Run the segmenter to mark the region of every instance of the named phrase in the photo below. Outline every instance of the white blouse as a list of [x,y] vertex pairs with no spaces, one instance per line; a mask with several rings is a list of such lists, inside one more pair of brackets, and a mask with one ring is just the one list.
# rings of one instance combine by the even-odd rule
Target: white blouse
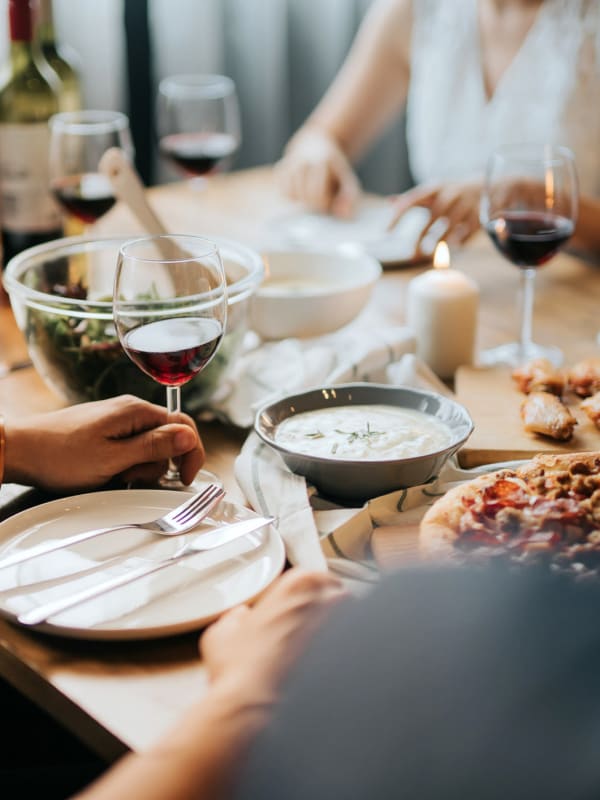
[[412,173],[417,183],[457,179],[481,175],[490,152],[500,144],[522,142],[546,142],[568,145],[575,153],[581,190],[600,197],[600,0],[544,0],[523,44],[501,79],[492,97],[486,97],[481,61],[477,0],[413,0],[414,23],[411,46],[411,77],[407,109],[407,133]]

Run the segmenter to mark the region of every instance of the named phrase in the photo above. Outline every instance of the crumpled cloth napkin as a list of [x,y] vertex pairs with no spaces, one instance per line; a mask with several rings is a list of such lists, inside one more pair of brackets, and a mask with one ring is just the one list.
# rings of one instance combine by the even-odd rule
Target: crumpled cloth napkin
[[[457,483],[508,464],[495,464],[469,470],[460,469],[455,459],[449,459],[437,479],[425,485],[404,489],[372,499],[363,506],[355,508],[341,507],[319,497],[314,487],[309,486],[304,478],[291,472],[279,455],[252,432],[247,439],[235,464],[236,478],[249,503],[257,512],[275,516],[278,520],[278,529],[284,541],[289,562],[310,569],[325,571],[329,568],[364,581],[377,580],[378,569],[373,560],[370,548],[371,534],[376,526],[418,523],[427,506]],[[431,389],[446,394],[450,393],[425,364],[411,354],[406,354],[397,362],[391,364],[387,371],[388,382],[414,387]]]
[[310,387],[354,381],[378,382],[385,379],[386,368],[406,354],[415,351],[415,338],[407,327],[387,325],[375,320],[368,314],[363,314],[352,324],[332,334],[307,340],[289,339],[263,344],[239,357],[232,371],[211,404],[211,411],[227,421],[242,428],[252,427],[257,409],[265,403]]

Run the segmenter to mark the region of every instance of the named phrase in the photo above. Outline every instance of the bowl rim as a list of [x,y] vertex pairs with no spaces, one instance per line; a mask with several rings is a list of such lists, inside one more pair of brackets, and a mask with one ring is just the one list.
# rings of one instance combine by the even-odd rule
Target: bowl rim
[[[125,234],[96,237],[87,235],[64,237],[25,249],[10,259],[3,273],[3,285],[9,295],[14,294],[46,306],[57,304],[64,312],[70,308],[79,310],[86,305],[112,316],[112,301],[96,300],[84,300],[54,295],[31,288],[22,283],[20,278],[28,261],[32,259],[41,259],[44,255],[54,254],[57,259],[61,255],[75,255],[84,244],[83,252],[99,250],[110,245],[117,249],[127,242],[136,240],[146,235],[138,233],[134,234]],[[263,279],[265,270],[264,260],[258,251],[246,245],[224,237],[216,236],[204,237],[215,244],[224,260],[228,250],[232,255],[236,252],[248,259],[250,266],[247,274],[228,288],[228,306],[240,302],[250,296]]]
[[[373,287],[377,282],[383,273],[380,262],[364,250],[352,252],[343,252],[332,250],[288,250],[280,248],[261,249],[261,255],[265,261],[267,266],[265,277],[256,291],[256,295],[262,298],[291,298],[298,299],[338,295],[342,293]],[[274,276],[269,276],[269,259],[273,257],[306,257],[330,259],[337,258],[349,262],[362,262],[368,265],[368,271],[351,279],[347,278],[340,281],[335,280],[325,281],[318,287],[287,291],[283,290],[279,293],[268,291],[269,278]],[[297,278],[302,279],[301,271]]]
[[[435,391],[402,385],[362,382],[350,382],[341,384],[331,384],[310,387],[300,392],[296,392],[265,403],[256,411],[253,429],[264,443],[281,453],[296,458],[309,459],[318,464],[334,464],[338,467],[354,468],[368,464],[369,466],[416,462],[437,457],[449,453],[456,452],[467,440],[475,428],[471,416],[466,407],[454,399]],[[466,432],[455,438],[446,446],[428,453],[401,458],[383,459],[340,459],[306,454],[280,445],[261,428],[260,421],[262,416],[272,408],[282,403],[294,401],[314,393],[364,388],[387,391],[400,389],[418,395],[451,404],[461,411],[466,421]],[[304,411],[319,409],[315,407]]]

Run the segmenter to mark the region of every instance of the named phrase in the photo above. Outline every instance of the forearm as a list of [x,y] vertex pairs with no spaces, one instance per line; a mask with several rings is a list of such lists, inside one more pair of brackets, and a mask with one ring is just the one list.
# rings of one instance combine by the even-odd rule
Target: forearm
[[221,800],[230,797],[238,768],[255,736],[267,722],[272,705],[271,698],[253,698],[249,690],[241,686],[218,686],[212,688],[200,704],[191,710],[159,744],[144,753],[128,755],[99,780],[78,796],[76,800],[113,800],[120,797],[142,797],[146,800]]
[[380,0],[367,15],[345,62],[328,91],[300,131],[316,130],[330,137],[350,160],[356,160],[397,114],[405,100],[409,81],[410,39],[412,24],[412,3],[408,0]]

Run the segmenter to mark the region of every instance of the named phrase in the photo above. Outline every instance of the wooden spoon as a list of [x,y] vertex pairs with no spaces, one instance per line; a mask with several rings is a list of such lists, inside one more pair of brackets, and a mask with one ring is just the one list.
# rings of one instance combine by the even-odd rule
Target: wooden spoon
[[[105,152],[99,162],[98,170],[110,180],[116,197],[127,205],[137,218],[143,227],[149,234],[159,236],[168,234],[167,228],[148,202],[143,183],[124,150],[115,146]],[[167,260],[173,260],[179,258],[193,258],[194,256],[179,246],[171,239],[157,239],[156,244],[162,256]],[[211,273],[207,270],[207,285],[204,291],[208,291],[212,284]],[[173,274],[181,276],[185,275],[185,267],[183,271],[178,270]]]
[[98,166],[99,172],[108,178],[111,183],[116,196],[128,206],[137,218],[145,230],[152,235],[161,235],[169,233],[164,224],[148,203],[145,192],[145,188],[126,154],[121,148],[114,147],[107,150],[103,155]]

